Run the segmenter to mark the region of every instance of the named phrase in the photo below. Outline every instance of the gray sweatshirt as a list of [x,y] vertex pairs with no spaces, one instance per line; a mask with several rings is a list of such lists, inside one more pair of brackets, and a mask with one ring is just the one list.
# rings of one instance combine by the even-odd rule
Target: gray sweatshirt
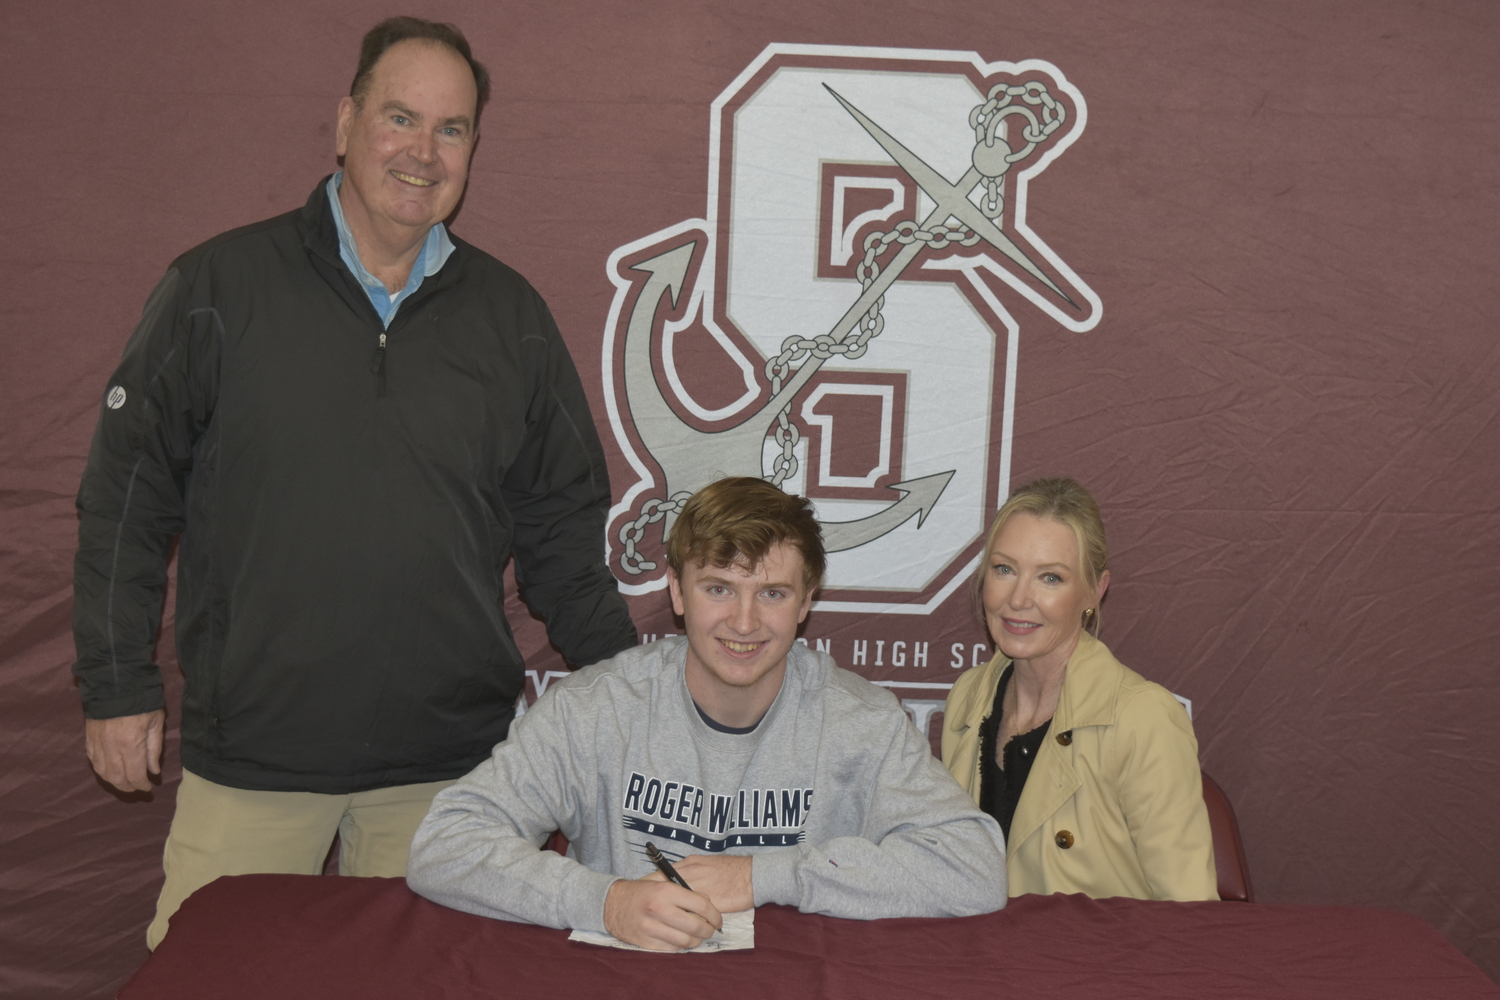
[[[752,733],[727,735],[705,724],[690,698],[684,677],[687,639],[670,638],[628,651],[557,681],[513,726],[489,759],[436,797],[412,844],[407,881],[416,892],[445,905],[472,913],[563,928],[603,930],[604,897],[616,878],[641,878],[655,869],[644,853],[648,840],[674,861],[689,854],[751,855],[755,904],[775,903],[844,918],[968,915],[1000,909],[1007,900],[1004,842],[995,820],[982,812],[936,759],[890,693],[837,666],[830,657],[795,643],[778,697]],[[538,848],[559,828],[571,843],[567,858]]]

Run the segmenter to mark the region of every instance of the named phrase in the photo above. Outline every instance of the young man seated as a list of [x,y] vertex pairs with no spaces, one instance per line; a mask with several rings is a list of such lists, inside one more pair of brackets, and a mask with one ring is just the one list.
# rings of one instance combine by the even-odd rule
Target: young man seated
[[[809,503],[758,479],[731,478],[706,486],[689,500],[670,531],[668,580],[674,609],[684,620],[686,634],[630,650],[557,681],[515,724],[489,760],[437,796],[412,845],[407,881],[414,890],[445,905],[485,916],[607,932],[653,951],[694,947],[722,925],[721,914],[772,902],[844,918],[965,915],[998,910],[1007,900],[1004,842],[995,820],[979,810],[937,760],[890,693],[836,666],[831,658],[795,641],[826,567],[820,532]],[[692,890],[665,881],[646,854],[650,842],[669,858]],[[538,847],[559,828],[571,843],[568,858]]]

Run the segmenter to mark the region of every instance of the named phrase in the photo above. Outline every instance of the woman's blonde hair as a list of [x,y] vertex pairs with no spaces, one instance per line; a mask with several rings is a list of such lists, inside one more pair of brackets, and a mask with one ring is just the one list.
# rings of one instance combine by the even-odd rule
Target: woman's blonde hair
[[[972,584],[974,605],[982,620],[982,594],[984,580],[989,570],[988,554],[1004,524],[1014,515],[1021,513],[1067,525],[1075,534],[1082,564],[1078,568],[1090,590],[1095,589],[1108,566],[1108,543],[1098,504],[1088,490],[1071,477],[1054,477],[1035,480],[1016,489],[997,512],[986,538],[980,565]],[[1100,611],[1094,607],[1091,615],[1086,613],[1085,622],[1097,632]]]

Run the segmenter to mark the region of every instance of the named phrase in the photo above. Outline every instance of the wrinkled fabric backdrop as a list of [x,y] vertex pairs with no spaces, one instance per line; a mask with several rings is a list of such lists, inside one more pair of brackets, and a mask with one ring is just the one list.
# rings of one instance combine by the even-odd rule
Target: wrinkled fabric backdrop
[[[1486,0],[1176,2],[928,0],[925,4],[680,2],[624,4],[413,2],[409,12],[460,23],[497,84],[455,231],[523,271],[549,300],[593,398],[618,500],[639,514],[657,468],[611,426],[605,401],[619,383],[616,251],[694,219],[717,219],[716,239],[735,234],[710,200],[714,103],[771,45],[896,47],[978,54],[975,64],[1044,60],[1083,96],[1088,122],[1030,184],[1028,224],[1100,304],[1091,329],[1071,329],[1001,280],[990,284],[1014,331],[974,304],[999,346],[978,361],[990,395],[953,391],[954,407],[980,405],[982,454],[944,467],[974,488],[958,532],[1009,482],[1066,472],[1090,486],[1102,502],[1115,554],[1102,636],[1124,661],[1192,701],[1203,762],[1235,802],[1260,900],[1393,907],[1428,919],[1492,976],[1500,975],[1500,748],[1481,734],[1500,714],[1492,656],[1500,643],[1496,290],[1500,7]],[[174,255],[221,231],[299,206],[317,179],[334,169],[332,125],[364,31],[393,8],[361,1],[162,3],[7,4],[0,14],[0,79],[9,98],[7,181],[0,189],[0,343],[0,747],[0,994],[37,998],[107,996],[141,961],[180,764],[173,729],[159,790],[123,801],[94,780],[83,755],[69,628],[73,500],[103,391],[148,293]],[[793,414],[811,447],[833,449],[823,499],[874,512],[898,497],[885,484],[930,470],[932,441],[913,423],[935,389],[897,350],[932,335],[930,357],[946,357],[941,330],[899,304],[916,282],[893,285],[887,330],[863,359],[824,365],[823,400]],[[943,596],[973,541],[916,594],[846,590],[811,615],[805,636],[910,701],[935,700],[987,641],[960,587]],[[756,356],[747,376],[698,324],[677,338],[680,382],[708,411],[767,388]],[[563,668],[538,625],[512,600],[511,615],[537,679]],[[905,451],[873,487],[858,478],[889,456],[866,434],[886,398],[899,403],[887,445]],[[643,636],[676,631],[662,590],[630,597]],[[169,619],[159,644],[173,706],[180,693]],[[744,355],[782,332],[761,327],[725,340]],[[854,299],[859,287],[842,271],[817,287]],[[936,512],[898,537],[943,538]],[[901,118],[891,101],[862,107],[876,121]],[[857,159],[894,174],[871,141]],[[659,551],[660,523],[643,535],[642,552]],[[868,182],[848,202],[879,208]],[[949,153],[973,141],[960,117]],[[801,452],[805,478],[818,472],[818,454]],[[788,290],[789,323],[804,305]]]

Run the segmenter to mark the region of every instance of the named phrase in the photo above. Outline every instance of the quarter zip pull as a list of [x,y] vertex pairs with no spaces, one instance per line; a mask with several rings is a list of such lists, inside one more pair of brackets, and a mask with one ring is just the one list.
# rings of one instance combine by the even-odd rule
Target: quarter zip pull
[[377,394],[383,396],[386,392],[386,379],[384,369],[387,335],[383,331],[379,337],[378,345],[372,365],[371,372],[378,375]]

